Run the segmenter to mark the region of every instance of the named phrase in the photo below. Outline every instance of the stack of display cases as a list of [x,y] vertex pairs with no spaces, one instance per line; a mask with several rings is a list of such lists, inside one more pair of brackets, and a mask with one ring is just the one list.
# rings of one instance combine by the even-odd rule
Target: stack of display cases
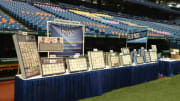
[[122,65],[126,66],[127,65],[131,65],[132,63],[132,56],[131,56],[129,48],[121,48],[121,52],[123,53],[120,53],[120,63],[122,63]]
[[150,58],[151,62],[157,62],[157,49],[156,45],[152,45],[151,47],[153,48],[149,50]]
[[88,70],[86,58],[84,57],[80,57],[76,58],[68,58],[66,59],[67,67],[70,73],[74,72],[87,71]]
[[106,55],[106,62],[109,67],[117,67],[121,66],[119,57],[118,53],[114,52],[110,51],[112,52],[107,52]]
[[145,51],[144,47],[140,47],[142,48],[138,49],[138,55],[136,57],[136,64],[143,64],[145,62],[144,49]]
[[148,63],[151,61],[150,58],[149,52],[146,50],[144,52],[145,62]]
[[150,58],[151,62],[157,62],[157,52],[155,51],[149,50]]
[[26,79],[27,78],[32,77],[38,75],[40,75],[40,68],[41,68],[39,55],[38,52],[36,43],[36,39],[35,36],[25,35],[16,34],[14,35],[13,36],[14,43],[15,45],[16,51],[18,58],[18,60],[19,62],[22,75],[22,77]]
[[89,70],[103,69],[105,68],[104,54],[103,51],[93,50],[95,51],[89,51],[88,54],[88,58],[90,66]]
[[42,76],[48,76],[53,75],[64,74],[66,71],[65,67],[65,63],[64,58],[41,58],[41,66],[42,64],[41,69]]

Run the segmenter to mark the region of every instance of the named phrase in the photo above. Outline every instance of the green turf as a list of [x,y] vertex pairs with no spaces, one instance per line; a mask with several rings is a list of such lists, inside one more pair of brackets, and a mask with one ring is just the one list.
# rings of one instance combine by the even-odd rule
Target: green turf
[[141,84],[128,87],[126,87],[111,91],[111,92],[104,93],[103,95],[90,98],[79,100],[82,101],[180,101],[180,75],[176,75],[176,76],[168,78],[164,78],[159,80],[156,80],[149,82]]

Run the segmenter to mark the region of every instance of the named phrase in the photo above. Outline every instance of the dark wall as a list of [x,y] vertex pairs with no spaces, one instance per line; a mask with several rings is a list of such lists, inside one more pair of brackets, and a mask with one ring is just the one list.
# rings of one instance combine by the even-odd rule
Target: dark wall
[[14,47],[13,38],[12,40],[12,35],[0,34],[0,39],[1,37],[0,42],[0,58],[4,57],[8,58],[9,57],[16,57],[16,52]]
[[[169,40],[161,39],[149,39],[147,45],[147,49],[151,49],[151,45],[157,45],[158,52],[162,52],[164,50],[169,50],[170,46],[169,48],[170,44],[169,46]],[[134,43],[129,43],[128,46],[131,50],[134,49],[140,49],[142,47],[146,48],[146,43],[142,43],[136,44],[138,43],[132,44]]]
[[[92,38],[86,37],[85,40],[85,54],[87,54],[87,51],[92,51],[94,47],[95,48],[96,48],[100,50],[106,51],[106,52],[112,49],[115,51],[120,52],[120,48],[125,47],[126,47],[126,39],[110,38]],[[17,57],[16,54],[12,37],[12,35],[8,35],[0,34],[0,39],[1,37],[0,44],[0,58],[4,58],[7,57],[5,58],[12,57]],[[170,45],[169,46],[169,42],[168,40],[156,39],[149,39],[148,42],[148,49],[150,49],[152,44],[153,44],[157,45],[158,51],[161,52],[163,50],[168,50]],[[134,49],[139,49],[141,47],[146,47],[146,44],[128,44],[128,46],[131,50]],[[42,54],[43,56],[45,55],[43,54]]]
[[113,50],[119,52],[120,52],[120,50],[121,48],[126,46],[126,39],[111,38],[85,38],[85,53],[87,53],[87,51],[92,51],[94,47],[95,48],[96,48],[100,50],[106,51],[106,52],[112,49]]

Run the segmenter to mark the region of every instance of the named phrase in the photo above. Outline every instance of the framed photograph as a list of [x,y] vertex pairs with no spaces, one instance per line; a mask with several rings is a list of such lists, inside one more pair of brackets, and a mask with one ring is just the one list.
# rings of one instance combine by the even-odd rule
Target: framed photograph
[[144,62],[144,60],[142,56],[138,56],[136,57],[137,61],[137,64],[143,64]]
[[63,37],[38,37],[38,50],[41,52],[62,52],[64,51],[63,47],[64,47],[63,43],[64,45],[63,41]]
[[42,76],[47,76],[59,74],[64,74],[66,71],[64,63],[63,62],[61,63],[54,63],[48,64],[48,63],[46,64],[42,64],[42,70],[41,68]]
[[150,51],[150,58],[151,62],[156,62],[157,60],[157,52],[155,51]]
[[86,58],[85,57],[81,57],[79,58],[68,58],[66,59],[67,67],[70,72],[76,72],[83,71],[87,71],[88,70]]
[[88,53],[88,60],[89,58],[90,69],[101,69],[105,68],[105,64],[103,51],[91,51],[89,52]]
[[19,62],[22,75],[22,77],[26,79],[27,78],[38,75],[40,75],[40,69],[41,67],[40,60],[36,44],[36,40],[35,36],[28,35],[24,35],[17,34],[13,35],[13,40],[15,45],[16,51],[18,58],[18,60]]

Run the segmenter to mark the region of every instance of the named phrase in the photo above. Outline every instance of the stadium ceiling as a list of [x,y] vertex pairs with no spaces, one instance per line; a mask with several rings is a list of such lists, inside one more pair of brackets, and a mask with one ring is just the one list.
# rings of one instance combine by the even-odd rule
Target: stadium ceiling
[[[124,0],[124,2],[131,3],[136,5],[143,6],[155,9],[157,9],[164,12],[175,14],[180,15],[180,11],[175,10],[171,9],[168,7],[167,8],[167,4],[166,7],[164,4],[164,6],[156,4],[157,3],[147,2],[149,1],[145,2],[147,1],[137,0]],[[170,2],[171,1],[172,3],[172,0],[166,0],[166,3]]]

